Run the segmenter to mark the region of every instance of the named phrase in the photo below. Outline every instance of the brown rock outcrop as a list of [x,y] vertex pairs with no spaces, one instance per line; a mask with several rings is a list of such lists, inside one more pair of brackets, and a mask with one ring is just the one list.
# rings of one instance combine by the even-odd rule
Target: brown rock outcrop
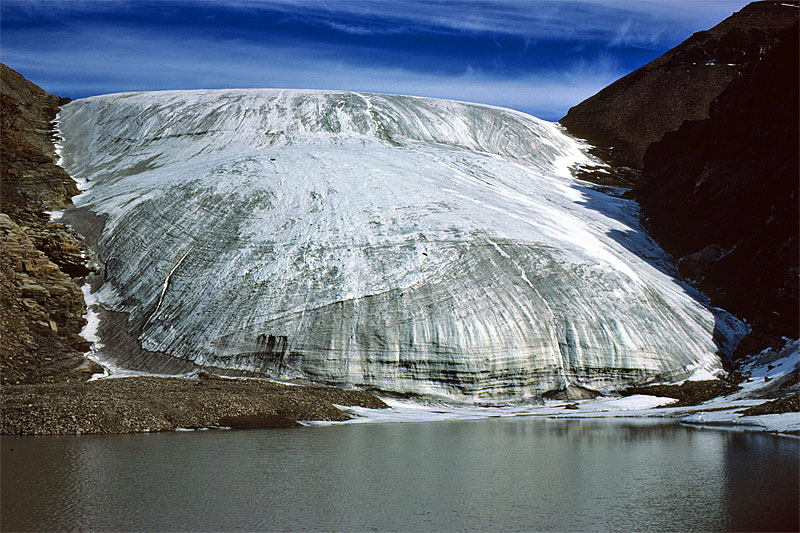
[[586,139],[599,149],[596,154],[617,166],[642,168],[644,153],[650,144],[660,140],[665,133],[677,130],[684,121],[707,119],[709,105],[725,88],[755,61],[768,53],[777,42],[781,32],[798,20],[797,0],[753,2],[709,30],[699,32],[658,58],[620,79],[571,109],[560,121],[573,135]]
[[2,211],[18,222],[44,222],[48,217],[41,217],[42,211],[55,210],[71,205],[71,197],[79,193],[77,186],[64,169],[57,165],[54,143],[56,136],[52,122],[55,118],[60,106],[69,101],[47,93],[5,65],[0,64],[0,146],[3,156],[0,160]]
[[81,276],[88,273],[84,257],[85,245],[62,226],[49,221],[48,210],[57,210],[71,205],[71,197],[79,192],[75,183],[63,169],[57,165],[54,144],[55,135],[52,121],[64,100],[47,93],[6,66],[0,64],[0,151],[0,277],[0,384],[85,380],[100,368],[83,356],[90,344],[80,336],[86,309],[82,292],[71,276]]

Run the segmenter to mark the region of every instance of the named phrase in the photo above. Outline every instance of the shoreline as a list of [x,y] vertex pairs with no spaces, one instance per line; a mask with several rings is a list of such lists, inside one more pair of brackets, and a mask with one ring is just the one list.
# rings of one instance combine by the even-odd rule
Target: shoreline
[[641,394],[580,400],[546,400],[539,403],[513,403],[490,406],[436,400],[379,397],[367,391],[347,390],[327,386],[286,384],[263,379],[224,378],[201,372],[197,377],[131,376],[99,379],[81,383],[33,384],[4,387],[0,392],[3,416],[0,435],[32,436],[55,435],[106,435],[213,429],[259,429],[352,424],[443,422],[515,417],[564,420],[611,419],[634,419],[686,425],[702,429],[756,432],[800,439],[800,416],[797,412],[800,394],[774,400],[727,397],[719,397],[694,405],[682,405],[681,399]]
[[100,379],[81,383],[32,384],[4,386],[0,393],[3,415],[0,434],[9,435],[119,434],[170,431],[182,429],[217,428],[249,429],[299,426],[303,420],[330,421],[344,421],[351,417],[337,406],[350,406],[380,410],[388,406],[370,392],[309,385],[287,385],[259,379],[231,379],[200,373],[197,378],[179,377],[136,376]]
[[347,390],[308,382],[281,382],[265,378],[237,378],[214,375],[204,371],[176,376],[138,374],[95,379],[82,383],[27,384],[3,387],[0,391],[0,408],[3,414],[0,435],[124,434],[197,429],[254,429],[342,424],[428,422],[514,417],[561,419],[627,418],[668,421],[703,428],[750,431],[800,438],[800,392],[796,391],[800,361],[800,341],[793,341],[770,358],[771,364],[752,363],[734,383],[723,383],[718,380],[695,381],[630,388],[594,398],[531,398],[525,402],[470,403],[439,397],[423,397],[394,394],[384,391]]
[[[490,407],[482,407],[446,404],[423,404],[405,400],[382,398],[390,408],[379,411],[354,407],[343,409],[354,417],[347,421],[313,422],[309,425],[324,425],[388,423],[437,422],[521,417],[531,419],[572,420],[616,420],[621,419],[680,424],[697,428],[764,433],[782,437],[800,438],[800,416],[790,408],[766,409],[760,414],[751,414],[750,411],[759,411],[765,404],[760,400],[747,399],[733,400],[723,398],[692,406],[680,406],[678,400],[666,397],[639,395],[624,397],[602,397],[571,402],[549,400],[540,405],[525,404]],[[796,394],[792,399],[795,409],[800,400]]]

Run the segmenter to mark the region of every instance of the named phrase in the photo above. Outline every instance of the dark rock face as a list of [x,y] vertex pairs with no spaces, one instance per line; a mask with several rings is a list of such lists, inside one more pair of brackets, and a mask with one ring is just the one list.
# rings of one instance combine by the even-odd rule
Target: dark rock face
[[0,64],[0,101],[2,134],[0,140],[3,156],[0,168],[2,172],[2,210],[18,221],[23,218],[35,220],[42,211],[56,209],[71,205],[71,197],[79,193],[77,186],[64,169],[55,164],[54,132],[52,122],[59,110],[59,106],[69,101],[47,93],[5,65]]
[[680,128],[649,147],[644,158],[643,183],[633,191],[642,206],[649,230],[665,248],[678,258],[681,273],[696,282],[711,298],[713,303],[745,318],[752,323],[757,335],[798,337],[798,137],[798,27],[796,23],[781,34],[773,50],[749,65],[711,105],[708,119],[684,122]]
[[791,5],[797,1],[753,2],[710,30],[697,33],[662,56],[622,78],[573,108],[559,121],[574,135],[586,139],[598,148],[596,155],[619,166],[642,168],[644,152],[650,144],[659,140],[665,133],[677,130],[685,120],[701,120],[708,117],[708,105],[735,79],[750,68],[754,61],[764,56],[776,43],[781,32],[798,20],[798,8]]
[[2,360],[0,379],[1,384],[85,380],[100,367],[83,357],[90,344],[79,335],[84,323],[85,304],[81,290],[71,277],[84,275],[88,272],[82,253],[85,246],[61,225],[51,223],[45,211],[71,206],[71,197],[79,192],[74,182],[63,169],[55,164],[53,120],[63,100],[42,90],[5,65],[0,65],[0,106],[2,110],[0,144],[0,269],[0,345]]

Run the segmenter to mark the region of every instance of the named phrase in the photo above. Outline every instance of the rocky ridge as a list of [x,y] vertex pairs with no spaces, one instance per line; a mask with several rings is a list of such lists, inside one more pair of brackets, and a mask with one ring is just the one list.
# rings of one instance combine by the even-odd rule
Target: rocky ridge
[[71,206],[71,197],[79,192],[75,183],[56,162],[53,122],[59,106],[65,101],[42,90],[5,65],[0,65],[0,105],[2,109],[0,144],[3,156],[0,160],[0,259],[0,337],[2,341],[2,365],[0,369],[0,384],[72,381],[83,381],[100,367],[84,357],[90,344],[80,336],[86,310],[82,292],[72,277],[87,274],[84,256],[85,245],[62,225],[51,223],[48,212]]
[[596,155],[614,164],[623,184],[635,183],[638,179],[636,173],[626,172],[621,167],[642,168],[644,154],[650,144],[659,140],[665,133],[677,130],[684,121],[708,118],[708,106],[731,82],[749,69],[753,62],[763,57],[776,45],[782,31],[798,20],[797,0],[782,1],[753,2],[709,30],[698,32],[660,57],[618,80],[591,97],[570,109],[560,121],[572,134],[586,139],[597,148]]
[[561,121],[572,134],[587,138],[599,147],[597,154],[612,165],[612,175],[582,171],[580,178],[632,188],[628,195],[640,202],[644,227],[677,261],[681,276],[710,296],[712,304],[735,313],[749,322],[754,331],[741,342],[731,364],[736,368],[744,355],[784,344],[781,337],[798,338],[798,307],[798,89],[797,26],[800,15],[800,2],[755,1],[708,31],[696,33],[680,45],[571,109]]
[[756,335],[739,350],[743,354],[761,349],[757,341],[775,343],[782,336],[797,338],[800,334],[798,307],[798,278],[800,274],[798,242],[798,185],[800,181],[798,155],[798,78],[798,26],[796,22],[793,27],[783,32],[776,46],[733,81],[723,93],[710,104],[709,119],[684,122],[677,131],[667,134],[645,152],[642,183],[633,191],[647,219],[646,226],[659,242],[677,258],[680,272],[710,296],[712,303],[749,320]]
[[1,324],[3,329],[3,363],[0,375],[3,384],[81,380],[89,378],[92,372],[100,370],[98,366],[82,356],[89,349],[90,343],[78,335],[85,321],[83,317],[85,306],[81,290],[48,256],[35,246],[25,227],[18,226],[7,214],[0,214],[0,243],[3,253],[0,263],[3,275],[1,292],[4,306]]

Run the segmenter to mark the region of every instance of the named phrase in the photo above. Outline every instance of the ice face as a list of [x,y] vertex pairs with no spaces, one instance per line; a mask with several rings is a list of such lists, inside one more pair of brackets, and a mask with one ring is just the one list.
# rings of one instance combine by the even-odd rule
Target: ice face
[[581,186],[570,177],[567,167],[583,158],[579,145],[552,124],[511,110],[424,98],[322,91],[222,90],[115,94],[78,100],[66,105],[59,116],[65,169],[89,186],[74,202],[108,218],[96,248],[105,266],[105,282],[97,297],[107,309],[129,313],[128,328],[144,349],[200,364],[280,375],[299,375],[337,384],[471,399],[521,397],[570,384],[598,388],[655,375],[677,375],[691,367],[719,368],[712,314],[671,278],[649,263],[664,261],[664,254],[639,230],[634,204]]

